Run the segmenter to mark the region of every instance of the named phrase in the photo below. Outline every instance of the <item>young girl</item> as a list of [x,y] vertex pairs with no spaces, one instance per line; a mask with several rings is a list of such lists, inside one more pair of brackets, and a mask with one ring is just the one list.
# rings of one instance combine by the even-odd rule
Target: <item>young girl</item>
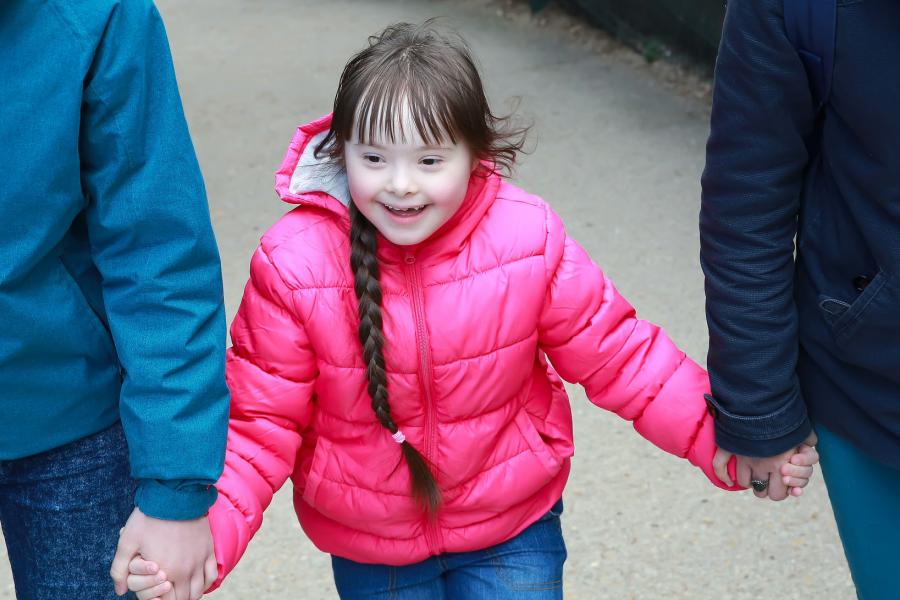
[[[252,259],[250,280],[233,326],[227,369],[232,402],[225,472],[217,484],[219,499],[209,514],[221,579],[234,568],[261,523],[263,512],[289,475],[294,482],[294,504],[303,529],[319,549],[332,554],[335,580],[341,598],[562,598],[562,569],[566,554],[559,519],[573,448],[570,406],[560,378],[582,384],[592,402],[634,422],[634,427],[656,445],[699,466],[716,486],[734,490],[713,475],[713,427],[703,397],[708,390],[708,376],[655,325],[640,320],[543,200],[508,184],[497,172],[511,168],[524,135],[490,112],[476,68],[462,40],[439,33],[429,24],[391,26],[345,66],[331,115],[300,127],[275,178],[282,199],[298,205],[266,233]],[[132,589],[149,599],[166,590],[139,559],[133,564]],[[784,474],[798,490],[807,484],[816,455],[808,448]]]

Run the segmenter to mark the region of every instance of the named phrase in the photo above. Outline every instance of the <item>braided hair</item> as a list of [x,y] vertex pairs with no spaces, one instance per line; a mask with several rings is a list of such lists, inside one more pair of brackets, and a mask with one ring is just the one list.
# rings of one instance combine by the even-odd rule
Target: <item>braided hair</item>
[[[371,401],[371,405],[380,423],[392,434],[397,434],[398,428],[391,415],[388,399],[387,381],[383,351],[384,341],[381,307],[382,293],[379,278],[379,266],[377,258],[377,238],[375,228],[358,210],[352,202],[350,206],[351,222],[351,265],[354,275],[354,287],[358,302],[359,324],[358,333],[363,349],[363,356],[366,367],[367,388]],[[402,452],[410,470],[413,495],[432,515],[441,503],[441,495],[436,482],[424,458],[405,438],[401,443]]]

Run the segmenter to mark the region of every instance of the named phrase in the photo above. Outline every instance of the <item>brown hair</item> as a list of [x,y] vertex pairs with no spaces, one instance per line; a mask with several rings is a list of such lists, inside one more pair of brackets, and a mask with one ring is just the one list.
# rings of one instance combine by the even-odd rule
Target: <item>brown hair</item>
[[[509,172],[522,148],[528,128],[511,126],[510,117],[497,117],[490,110],[477,68],[465,42],[458,34],[444,34],[436,30],[433,19],[419,25],[402,23],[389,26],[379,35],[370,38],[368,47],[352,57],[344,68],[335,98],[330,131],[315,150],[317,155],[325,155],[335,163],[342,164],[345,142],[355,138],[367,144],[380,134],[394,143],[404,132],[396,131],[398,111],[408,107],[412,121],[422,139],[432,145],[448,140],[454,144],[465,143],[476,158],[489,161],[494,171]],[[362,345],[369,393],[374,411],[381,424],[393,435],[399,430],[390,413],[385,364],[376,229],[351,203],[351,267],[354,273],[360,323],[358,333]],[[435,478],[424,458],[409,442],[402,442],[401,449],[410,470],[413,496],[433,515],[442,500]]]

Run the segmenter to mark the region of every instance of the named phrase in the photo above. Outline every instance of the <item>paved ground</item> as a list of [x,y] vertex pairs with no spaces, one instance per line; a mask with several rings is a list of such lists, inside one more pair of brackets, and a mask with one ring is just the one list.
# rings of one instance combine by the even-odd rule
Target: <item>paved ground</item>
[[[187,114],[208,185],[211,209],[222,253],[229,317],[234,314],[246,276],[249,257],[262,231],[287,209],[272,193],[272,175],[297,124],[328,112],[343,62],[373,33],[391,22],[445,15],[468,37],[480,59],[491,96],[499,109],[512,96],[522,97],[521,113],[534,120],[535,152],[524,160],[515,178],[524,187],[547,198],[562,215],[573,235],[581,241],[645,318],[660,322],[689,354],[702,362],[705,355],[705,328],[696,221],[708,108],[704,100],[674,92],[650,69],[619,50],[584,52],[585,39],[551,17],[548,24],[528,19],[517,6],[492,0],[157,0],[168,25]],[[842,600],[854,597],[822,481],[817,478],[803,499],[777,504],[715,490],[694,468],[647,445],[627,423],[588,404],[580,390],[572,389],[577,450],[563,521],[570,556],[565,573],[567,599],[752,599],[764,594],[786,599],[815,598]],[[243,562],[213,597],[221,599],[336,599],[327,558],[310,544],[295,523],[287,488],[277,496]],[[4,553],[0,558],[0,599],[14,596]]]

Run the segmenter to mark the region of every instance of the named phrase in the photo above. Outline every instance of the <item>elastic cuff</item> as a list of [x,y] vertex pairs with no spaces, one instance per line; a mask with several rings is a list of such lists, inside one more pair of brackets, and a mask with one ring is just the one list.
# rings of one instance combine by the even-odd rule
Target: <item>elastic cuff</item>
[[796,429],[782,436],[762,440],[756,439],[752,440],[735,436],[721,429],[716,422],[715,427],[715,439],[717,446],[732,453],[743,456],[764,458],[778,455],[801,444],[812,432],[812,427],[808,418],[804,418]]
[[217,497],[217,490],[213,485],[195,484],[186,484],[182,482],[151,480],[141,480],[135,496],[135,504],[145,515],[155,518],[167,520],[192,520],[205,516]]

